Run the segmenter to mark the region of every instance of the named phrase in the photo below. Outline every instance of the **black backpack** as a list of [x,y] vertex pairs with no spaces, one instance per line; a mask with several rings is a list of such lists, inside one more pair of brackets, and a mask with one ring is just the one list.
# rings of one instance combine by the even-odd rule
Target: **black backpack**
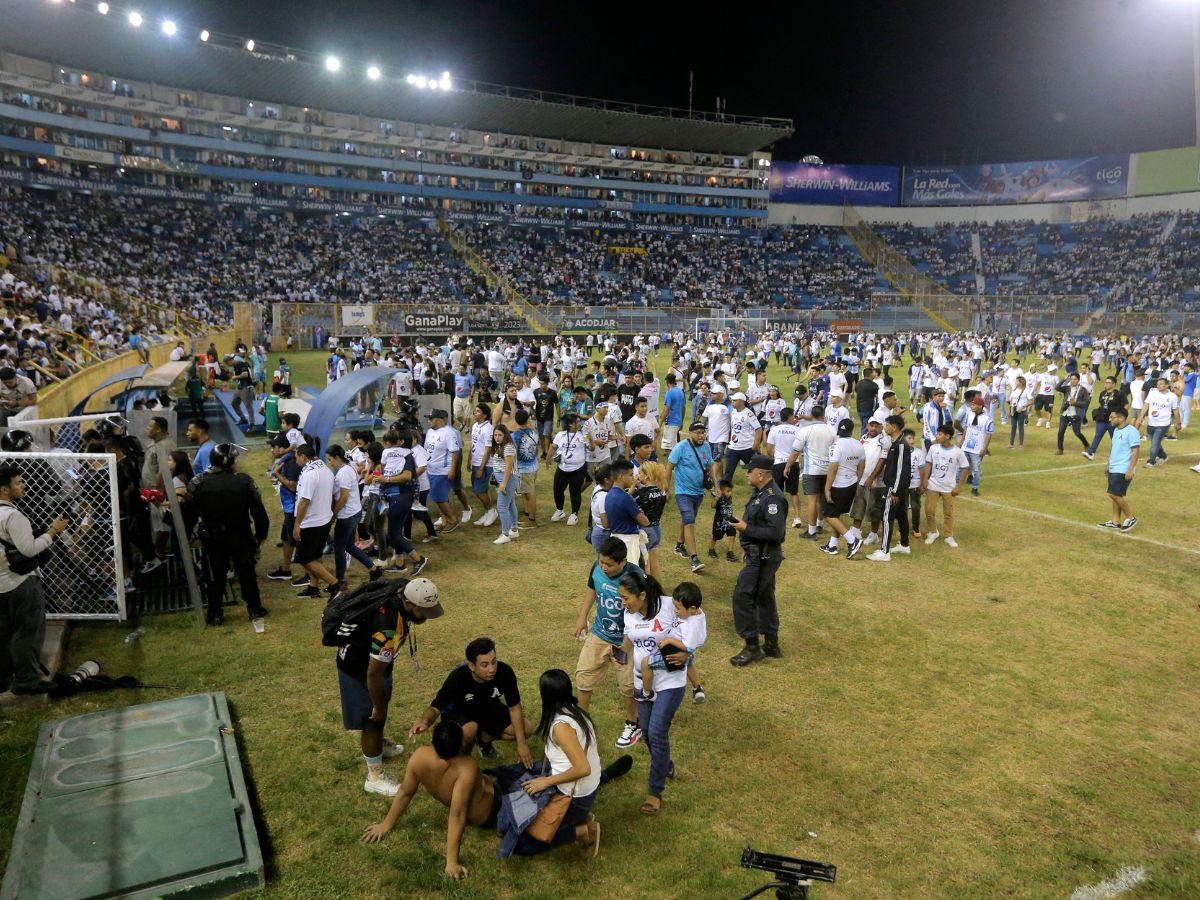
[[369,582],[348,593],[344,593],[327,603],[321,617],[322,645],[332,647],[340,647],[348,644],[351,636],[357,627],[378,608],[390,602],[397,602],[400,595],[409,582],[404,578],[392,578]]

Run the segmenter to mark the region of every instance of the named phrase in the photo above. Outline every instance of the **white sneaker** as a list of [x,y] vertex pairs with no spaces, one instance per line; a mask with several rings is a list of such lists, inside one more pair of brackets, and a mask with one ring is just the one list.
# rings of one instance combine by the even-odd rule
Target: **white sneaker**
[[891,554],[881,549],[879,549],[869,555],[867,559],[871,561],[882,562],[891,562]]
[[945,542],[948,546],[952,548],[956,548],[959,546],[956,540],[951,536],[945,537]]
[[498,518],[498,510],[493,506],[488,512],[484,524],[489,526],[495,523]]
[[514,539],[507,533],[503,533],[493,541],[494,544],[499,545],[506,544],[512,541]]
[[871,532],[864,538],[864,546],[869,546],[879,542],[880,540],[879,536],[876,532]]
[[489,513],[486,512],[482,514],[472,523],[476,526],[484,526],[488,524],[487,518]]
[[397,757],[404,753],[404,746],[388,740],[384,740],[382,746],[382,755],[384,759],[389,759]]
[[1200,473],[1200,464],[1195,465],[1197,466],[1190,467],[1191,470]]
[[911,547],[902,545],[893,547],[890,553],[892,554],[911,555]]
[[934,531],[926,535],[925,540],[925,545],[931,545],[935,543],[940,536],[940,532]]
[[386,773],[382,772],[378,776],[373,777],[369,774],[364,783],[364,790],[369,793],[382,795],[390,797],[394,797],[398,790],[399,784],[396,779]]
[[791,526],[793,528],[798,528],[801,526],[802,522],[800,518],[793,518]]
[[627,721],[625,724],[621,734],[615,742],[617,748],[626,748],[635,744],[641,739],[642,735],[641,729],[637,724]]
[[[577,524],[578,520],[578,516],[576,514],[572,514],[568,516],[566,523],[569,526],[573,526]],[[1200,471],[1199,467],[1196,471]]]
[[434,523],[434,527],[438,529],[442,529],[446,524],[444,517],[439,517]]
[[562,509],[554,511],[556,512],[551,516],[550,521],[553,522],[557,522],[561,521],[566,517]]
[[472,514],[469,508],[463,511],[460,520],[462,524],[468,523],[471,519]]
[[412,504],[411,510],[414,512],[424,512],[428,511],[428,507],[425,504],[418,502]]
[[521,536],[518,528],[515,527],[507,533],[510,538],[514,540]]

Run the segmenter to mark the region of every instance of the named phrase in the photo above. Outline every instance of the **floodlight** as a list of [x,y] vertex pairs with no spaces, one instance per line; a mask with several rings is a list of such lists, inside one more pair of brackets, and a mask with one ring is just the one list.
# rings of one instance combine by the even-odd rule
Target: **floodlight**
[[452,84],[449,72],[443,72],[440,80],[439,81],[439,87],[445,91],[451,90]]
[[250,52],[253,52],[255,45],[255,41],[252,39],[250,39],[245,42],[245,49]]
[[172,20],[164,20],[161,26],[162,32],[167,36],[174,36],[177,32],[177,26]]
[[110,8],[108,3],[104,2],[100,2],[97,6],[97,12],[102,15],[107,15]]
[[199,37],[200,42],[207,42],[210,37],[210,32],[206,29],[200,32]]
[[341,66],[340,60],[334,56],[327,56],[325,60],[325,68],[331,72],[336,72],[340,70]]
[[427,80],[424,75],[417,75],[414,82],[415,86],[422,89],[426,88]]
[[413,74],[408,74],[406,77],[406,83],[410,85],[416,85],[417,76]]
[[143,18],[141,14],[135,11],[133,11],[128,14],[128,23],[134,27],[140,27],[143,22]]
[[379,80],[381,77],[381,71],[379,67],[371,64],[366,71],[367,77],[371,80]]

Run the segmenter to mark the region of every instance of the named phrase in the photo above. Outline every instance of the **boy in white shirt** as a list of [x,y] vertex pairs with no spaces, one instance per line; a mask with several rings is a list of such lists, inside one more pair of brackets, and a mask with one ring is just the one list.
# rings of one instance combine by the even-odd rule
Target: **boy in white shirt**
[[704,703],[706,699],[695,664],[695,654],[706,641],[707,635],[706,615],[701,608],[702,593],[698,585],[692,582],[682,582],[673,590],[672,599],[679,622],[681,637],[666,637],[659,642],[659,649],[649,655],[643,660],[641,673],[643,690],[646,694],[653,694],[653,670],[666,670],[670,668],[663,656],[664,648],[682,649],[688,653],[687,672],[688,680],[693,692],[693,702],[697,704]]
[[936,526],[936,512],[939,499],[943,507],[946,544],[955,549],[958,545],[953,536],[953,498],[959,494],[960,488],[970,468],[966,455],[960,448],[954,445],[954,425],[944,423],[937,430],[935,443],[928,448],[926,462],[922,472],[922,489],[929,491],[929,499],[926,511],[927,533],[924,542],[928,545],[933,544],[941,535]]

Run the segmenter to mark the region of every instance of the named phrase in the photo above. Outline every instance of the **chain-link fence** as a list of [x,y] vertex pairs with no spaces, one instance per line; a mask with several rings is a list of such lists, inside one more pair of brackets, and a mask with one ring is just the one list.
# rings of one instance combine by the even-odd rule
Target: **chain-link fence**
[[116,462],[113,455],[54,452],[26,453],[0,453],[0,462],[14,463],[22,473],[25,489],[24,498],[16,504],[32,523],[35,534],[43,532],[58,516],[68,517],[69,528],[52,543],[48,560],[39,568],[47,603],[48,619],[125,619],[125,580],[118,520]]

